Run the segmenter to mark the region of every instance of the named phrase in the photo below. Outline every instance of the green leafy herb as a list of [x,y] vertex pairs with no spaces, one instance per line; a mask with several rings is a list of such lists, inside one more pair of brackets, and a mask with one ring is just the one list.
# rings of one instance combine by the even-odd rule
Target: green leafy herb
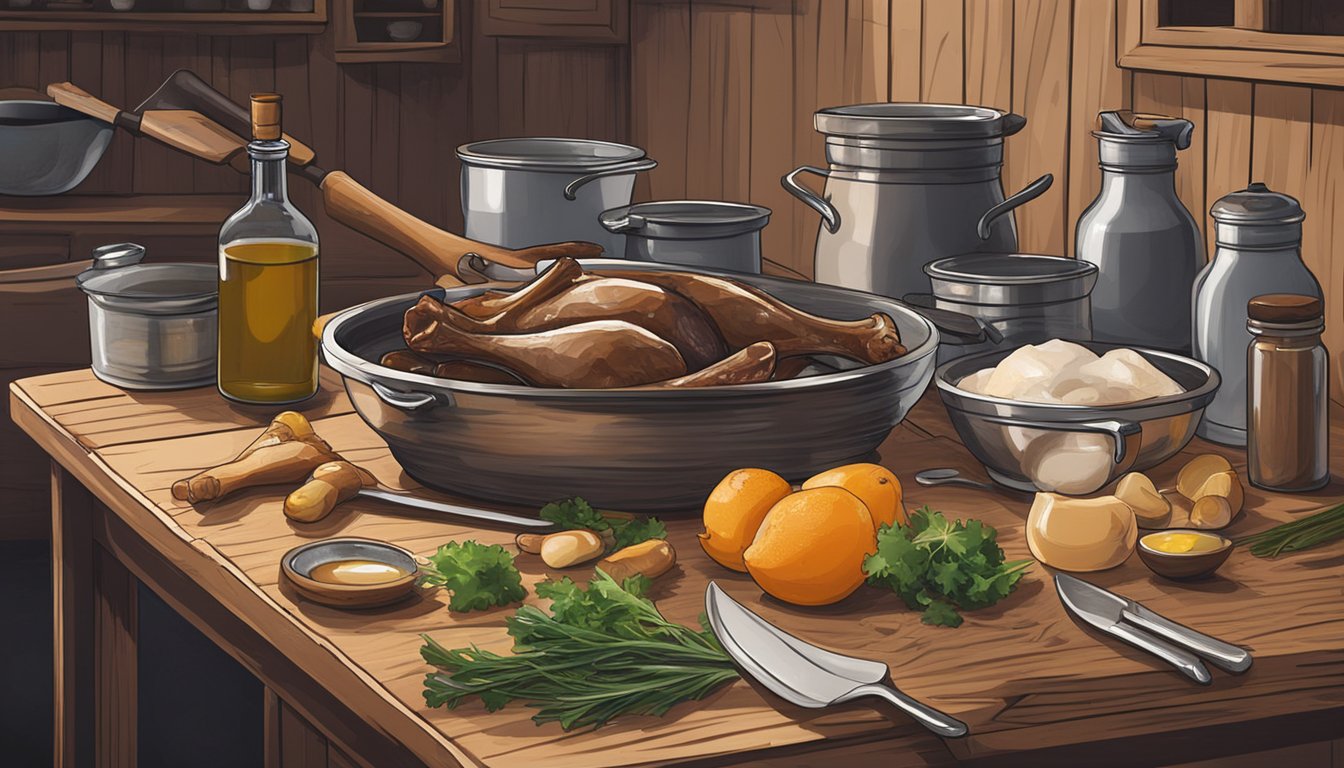
[[1005,562],[1003,550],[997,545],[997,530],[976,520],[950,522],[943,514],[925,507],[911,514],[909,525],[883,526],[879,529],[877,551],[865,559],[864,568],[870,584],[890,588],[898,594],[910,608],[923,611],[922,621],[926,624],[955,627],[963,622],[957,608],[973,610],[994,604],[1010,594],[1032,560]]
[[421,583],[446,587],[451,593],[449,607],[451,611],[470,611],[505,605],[523,599],[527,593],[521,584],[521,576],[515,566],[512,554],[499,545],[484,545],[472,540],[453,542],[440,546],[435,554],[429,557],[430,566],[422,570]]
[[604,515],[579,496],[575,498],[550,503],[541,508],[540,517],[551,522],[562,530],[585,529],[599,533],[611,530],[614,542],[612,549],[620,549],[651,539],[667,538],[665,525],[655,517],[641,518],[626,518]]
[[1258,557],[1274,558],[1282,554],[1305,550],[1344,538],[1344,504],[1339,504],[1291,522],[1282,524],[1259,533],[1240,538],[1234,541],[1235,546],[1249,545],[1252,554]]
[[426,635],[421,654],[425,661],[441,670],[426,676],[424,695],[429,706],[453,708],[468,697],[478,696],[491,712],[517,699],[539,709],[533,719],[538,725],[556,721],[565,729],[599,726],[620,715],[660,715],[682,701],[702,698],[715,688],[739,677],[734,665],[708,629],[699,631],[666,620],[643,593],[649,581],[639,576],[618,584],[599,569],[585,589],[566,578],[537,586],[537,594],[552,601],[550,612],[526,604],[507,620],[508,632],[515,639],[514,654],[505,656],[473,647],[449,650]]

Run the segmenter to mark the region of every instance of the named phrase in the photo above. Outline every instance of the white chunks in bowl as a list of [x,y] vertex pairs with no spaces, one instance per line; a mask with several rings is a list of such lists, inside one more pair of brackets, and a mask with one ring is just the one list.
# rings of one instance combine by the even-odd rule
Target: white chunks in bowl
[[1101,357],[1083,346],[1056,338],[1038,345],[1025,345],[1004,358],[997,366],[980,370],[960,380],[958,388],[981,395],[1032,403],[1106,406],[1123,404],[1183,393],[1183,388],[1134,350],[1122,348],[1111,350]]

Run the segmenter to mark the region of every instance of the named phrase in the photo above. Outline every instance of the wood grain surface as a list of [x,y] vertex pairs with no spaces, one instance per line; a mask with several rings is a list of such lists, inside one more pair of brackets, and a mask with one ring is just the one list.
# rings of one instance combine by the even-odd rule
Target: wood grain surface
[[[715,692],[703,702],[682,704],[663,718],[627,718],[594,732],[564,734],[557,726],[535,727],[525,706],[489,713],[473,702],[451,712],[425,709],[419,692],[426,668],[417,655],[422,632],[452,646],[475,645],[503,652],[510,644],[502,628],[508,609],[461,615],[448,613],[443,596],[429,595],[385,609],[349,613],[307,603],[279,582],[277,562],[285,550],[305,541],[340,534],[386,539],[424,556],[446,541],[468,538],[511,546],[512,533],[398,510],[378,502],[350,501],[319,524],[292,524],[280,511],[285,488],[257,489],[199,509],[171,499],[171,481],[235,456],[273,414],[228,405],[211,390],[127,394],[78,371],[23,380],[12,388],[15,417],[30,434],[82,478],[99,480],[99,496],[158,549],[187,560],[212,592],[228,595],[228,605],[294,658],[327,659],[307,666],[319,684],[325,678],[395,733],[420,734],[412,743],[486,765],[592,766],[696,760],[806,746],[824,739],[846,745],[880,739],[893,748],[925,752],[938,743],[899,713],[859,704],[818,711],[794,708],[742,681]],[[1344,662],[1337,645],[1344,628],[1344,565],[1337,546],[1269,562],[1238,552],[1211,581],[1177,585],[1150,574],[1136,558],[1093,579],[1181,622],[1252,649],[1257,661],[1249,673],[1235,677],[1218,673],[1209,688],[1196,687],[1151,657],[1083,629],[1063,612],[1050,586],[1048,569],[1035,566],[1012,597],[991,608],[966,614],[966,624],[955,630],[926,626],[894,596],[868,587],[834,607],[794,608],[762,596],[750,579],[712,564],[697,546],[698,519],[691,511],[666,521],[680,565],[657,583],[653,595],[669,619],[695,622],[709,578],[772,621],[820,645],[885,661],[902,689],[969,722],[972,736],[947,745],[958,758],[1072,754],[1068,750],[1143,735],[1152,748],[1219,726],[1244,726],[1279,715],[1307,725],[1344,717]],[[910,505],[928,504],[958,517],[975,517],[995,525],[1009,558],[1029,557],[1022,530],[1030,497],[1019,493],[920,488],[912,473],[929,466],[955,466],[976,477],[983,474],[957,441],[938,401],[926,398],[880,448],[881,460],[902,478]],[[304,409],[333,447],[392,487],[436,495],[406,478],[375,434],[352,411],[333,374],[324,371],[322,394]],[[1316,495],[1292,496],[1247,491],[1247,512],[1232,525],[1232,534],[1257,530],[1301,514],[1344,492],[1338,481]],[[556,574],[528,555],[517,559],[527,587]],[[1170,485],[1180,462],[1176,459],[1152,473],[1159,486]],[[1243,467],[1244,455],[1196,443],[1183,454],[1216,449]],[[1344,429],[1334,430],[1335,456],[1344,456]],[[1238,748],[1235,738],[1206,747],[1215,750]],[[353,671],[361,689],[342,678]],[[1311,737],[1287,728],[1299,742]]]

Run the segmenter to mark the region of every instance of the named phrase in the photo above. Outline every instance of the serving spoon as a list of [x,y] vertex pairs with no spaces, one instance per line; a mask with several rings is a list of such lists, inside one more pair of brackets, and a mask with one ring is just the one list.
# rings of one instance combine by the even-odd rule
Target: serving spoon
[[919,471],[915,476],[916,481],[920,486],[931,487],[949,485],[969,487],[984,490],[997,490],[998,488],[995,484],[972,479],[963,475],[956,468],[933,468]]

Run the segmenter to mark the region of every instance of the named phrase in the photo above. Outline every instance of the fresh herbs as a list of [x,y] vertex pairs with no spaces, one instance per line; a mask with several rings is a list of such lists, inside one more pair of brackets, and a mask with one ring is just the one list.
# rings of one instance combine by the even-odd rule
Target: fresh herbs
[[429,557],[429,566],[422,568],[421,582],[425,584],[443,586],[450,591],[449,609],[453,611],[470,611],[505,605],[522,599],[527,594],[521,583],[521,575],[514,565],[513,555],[499,545],[484,545],[472,540],[453,542],[440,546],[434,555]]
[[926,624],[957,627],[963,620],[957,609],[973,610],[991,605],[1009,595],[1032,561],[1028,560],[1005,562],[1003,550],[997,545],[995,529],[976,520],[949,522],[944,515],[925,506],[911,515],[909,525],[882,526],[878,532],[876,553],[865,558],[864,569],[870,584],[889,588],[898,593],[910,608],[923,611],[922,621]]
[[621,549],[651,539],[667,537],[665,525],[655,517],[640,519],[604,515],[579,496],[575,498],[549,503],[540,510],[540,517],[555,524],[559,528],[564,530],[585,529],[600,533],[610,530],[614,543],[609,549]]
[[1339,504],[1294,521],[1276,526],[1265,531],[1240,538],[1234,541],[1235,546],[1247,545],[1253,555],[1266,558],[1274,558],[1282,554],[1305,550],[1344,538],[1344,504]]
[[525,701],[540,710],[532,719],[538,724],[556,721],[565,729],[600,726],[618,715],[662,715],[678,702],[701,698],[720,685],[739,677],[734,665],[709,631],[692,629],[666,620],[643,593],[648,581],[638,576],[618,584],[599,569],[586,589],[566,578],[537,586],[537,594],[553,601],[549,612],[526,604],[507,620],[508,632],[515,639],[514,654],[505,656],[474,647],[449,650],[426,635],[421,654],[425,661],[442,671],[426,676],[424,695],[429,706],[453,708],[468,697],[478,696],[491,712],[514,700]]

